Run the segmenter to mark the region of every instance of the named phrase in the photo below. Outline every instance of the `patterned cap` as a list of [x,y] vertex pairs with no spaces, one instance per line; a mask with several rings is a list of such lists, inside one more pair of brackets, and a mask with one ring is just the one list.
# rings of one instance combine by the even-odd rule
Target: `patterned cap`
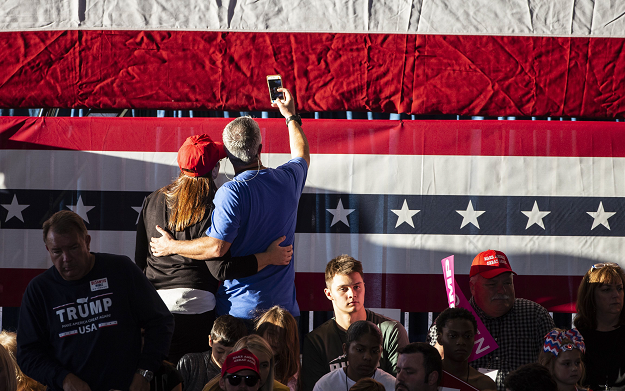
[[[551,352],[557,357],[559,353],[575,349],[579,349],[583,353],[585,353],[585,343],[583,337],[577,329],[573,329],[565,331],[551,330],[545,337],[545,341],[543,347],[543,352]],[[571,342],[564,343],[564,340],[568,340]]]
[[506,272],[511,272],[516,275],[512,270],[509,264],[507,256],[503,252],[495,250],[488,250],[478,254],[473,260],[470,270],[470,277],[479,274],[486,279],[490,279]]

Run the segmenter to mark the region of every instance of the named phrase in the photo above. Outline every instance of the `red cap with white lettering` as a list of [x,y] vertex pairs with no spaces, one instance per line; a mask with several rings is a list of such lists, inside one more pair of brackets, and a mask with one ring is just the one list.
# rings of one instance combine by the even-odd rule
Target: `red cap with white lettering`
[[259,365],[259,361],[257,357],[247,349],[243,349],[232,353],[227,356],[225,361],[221,369],[222,378],[227,374],[225,373],[233,374],[237,372],[242,370],[247,369],[251,370],[255,372],[260,376]]
[[506,272],[511,272],[516,275],[512,270],[509,264],[507,256],[503,252],[495,250],[488,250],[478,254],[473,260],[470,270],[470,277],[479,274],[486,279],[490,279]]

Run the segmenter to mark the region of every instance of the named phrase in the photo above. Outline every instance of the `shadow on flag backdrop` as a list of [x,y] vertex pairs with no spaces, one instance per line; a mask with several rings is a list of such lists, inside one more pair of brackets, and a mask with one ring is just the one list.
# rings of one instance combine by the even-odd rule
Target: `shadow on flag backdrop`
[[[325,263],[344,252],[363,262],[369,308],[398,308],[404,311],[439,311],[448,306],[440,259],[455,254],[455,280],[468,298],[469,265],[476,253],[492,248],[505,252],[515,273],[516,296],[534,300],[553,311],[573,311],[576,291],[582,276],[594,262],[618,261],[625,250],[625,127],[620,123],[521,121],[413,121],[305,120],[303,127],[310,143],[312,158],[306,186],[299,205],[295,247],[296,286],[301,310],[332,310],[323,293]],[[229,119],[169,118],[46,118],[1,117],[0,128],[0,306],[18,306],[27,282],[51,264],[42,241],[41,225],[52,212],[71,208],[83,217],[92,236],[91,250],[134,256],[135,228],[144,197],[177,177],[176,152],[187,136],[204,132],[217,140]],[[288,137],[283,119],[259,119],[263,140],[263,163],[273,168],[289,159]],[[224,164],[219,180],[222,184],[224,165],[231,175],[232,165]]]

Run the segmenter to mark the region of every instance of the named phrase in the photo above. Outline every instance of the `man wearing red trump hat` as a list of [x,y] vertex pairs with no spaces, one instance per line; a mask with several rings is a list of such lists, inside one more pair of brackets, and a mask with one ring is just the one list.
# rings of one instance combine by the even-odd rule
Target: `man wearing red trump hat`
[[546,334],[555,327],[553,320],[546,309],[540,305],[532,301],[515,297],[513,278],[516,274],[512,269],[507,257],[503,252],[495,250],[488,250],[478,254],[473,260],[470,272],[470,289],[472,296],[470,303],[498,345],[498,349],[470,363],[473,367],[486,369],[490,371],[497,370],[496,382],[499,391],[505,390],[504,379],[509,372],[525,364],[536,362]]

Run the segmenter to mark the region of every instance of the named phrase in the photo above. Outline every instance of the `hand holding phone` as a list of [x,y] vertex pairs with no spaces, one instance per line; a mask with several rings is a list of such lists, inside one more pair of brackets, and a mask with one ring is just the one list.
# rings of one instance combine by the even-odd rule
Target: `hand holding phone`
[[279,99],[284,100],[284,93],[277,90],[282,87],[282,80],[280,75],[267,75],[267,81],[269,89],[271,103],[275,103]]

